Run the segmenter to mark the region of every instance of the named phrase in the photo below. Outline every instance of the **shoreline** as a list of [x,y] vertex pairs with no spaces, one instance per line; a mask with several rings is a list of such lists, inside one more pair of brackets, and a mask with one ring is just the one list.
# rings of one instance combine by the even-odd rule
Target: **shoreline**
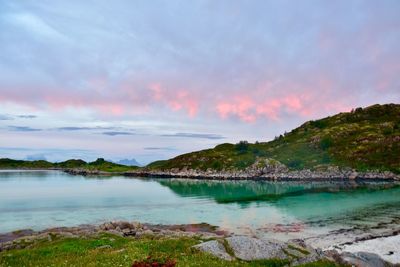
[[116,172],[90,171],[82,169],[62,169],[60,170],[72,175],[81,175],[85,176],[96,175],[102,175],[107,176],[118,175],[131,177],[134,176],[141,177],[164,178],[206,179],[213,180],[243,180],[266,181],[324,181],[328,180],[337,181],[349,181],[353,180],[362,181],[400,181],[400,176],[390,172],[379,172],[375,171],[371,172],[340,171],[318,171],[318,172],[307,170],[269,173],[265,173],[259,172],[255,173],[241,172],[228,172],[178,171],[142,171]]
[[[26,229],[0,234],[0,252],[31,248],[42,241],[49,242],[65,238],[79,239],[96,238],[105,233],[134,240],[151,239],[164,239],[189,238],[201,241],[195,247],[201,251],[209,253],[226,260],[235,260],[223,251],[216,251],[214,245],[222,240],[235,240],[244,246],[256,246],[268,244],[265,250],[280,248],[285,252],[289,249],[293,250],[293,246],[296,246],[298,251],[302,249],[308,251],[302,258],[305,262],[319,260],[327,260],[339,263],[352,263],[364,258],[360,255],[373,255],[372,259],[392,264],[400,264],[400,252],[396,250],[400,242],[400,227],[393,229],[389,229],[361,234],[357,232],[358,229],[347,230],[343,229],[323,236],[317,236],[310,238],[301,238],[284,241],[268,238],[261,238],[249,235],[237,234],[223,230],[222,228],[205,223],[173,225],[149,224],[137,222],[117,221],[111,221],[99,225],[93,224],[88,224],[71,227],[57,227],[36,231]],[[376,247],[377,243],[380,247],[377,251]]]
[[396,174],[388,171],[376,171],[358,172],[354,170],[343,170],[337,169],[326,171],[320,171],[302,170],[275,172],[263,173],[262,171],[252,172],[248,171],[226,172],[192,170],[188,171],[164,171],[142,170],[136,170],[120,172],[112,172],[97,170],[91,170],[75,168],[5,168],[0,171],[61,171],[73,175],[92,176],[96,175],[101,176],[118,176],[152,178],[179,178],[205,180],[241,180],[264,181],[382,181],[393,182],[400,181],[400,174]]

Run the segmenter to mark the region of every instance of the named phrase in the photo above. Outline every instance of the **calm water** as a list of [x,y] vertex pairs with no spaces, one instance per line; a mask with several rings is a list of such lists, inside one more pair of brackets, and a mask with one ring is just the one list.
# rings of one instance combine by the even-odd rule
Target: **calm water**
[[371,225],[400,216],[400,185],[380,183],[361,184],[338,182],[311,182],[297,183],[293,182],[213,181],[204,181],[169,179],[147,179],[116,177],[112,178],[72,176],[58,171],[0,171],[0,233],[25,228],[41,229],[54,226],[69,226],[90,223],[99,223],[111,220],[135,220],[143,222],[167,224],[194,223],[205,222],[238,232],[273,233],[281,224],[298,228],[303,232],[315,232],[358,225]]

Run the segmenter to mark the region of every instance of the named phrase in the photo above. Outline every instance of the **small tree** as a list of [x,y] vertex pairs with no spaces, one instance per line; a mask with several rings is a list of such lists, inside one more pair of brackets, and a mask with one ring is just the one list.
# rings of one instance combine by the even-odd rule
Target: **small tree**
[[241,141],[237,144],[236,145],[236,150],[240,153],[244,153],[248,151],[249,147],[249,143],[246,141]]

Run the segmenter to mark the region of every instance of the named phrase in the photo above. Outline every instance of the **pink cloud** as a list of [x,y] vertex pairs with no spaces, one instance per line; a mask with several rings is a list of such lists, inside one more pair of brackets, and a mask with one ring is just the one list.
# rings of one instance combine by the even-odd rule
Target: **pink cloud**
[[149,85],[149,89],[152,93],[153,100],[159,103],[165,103],[168,107],[174,111],[179,111],[184,110],[190,117],[194,117],[198,112],[199,104],[197,99],[195,95],[190,92],[190,91],[182,89],[168,89],[164,87],[159,83],[154,83]]

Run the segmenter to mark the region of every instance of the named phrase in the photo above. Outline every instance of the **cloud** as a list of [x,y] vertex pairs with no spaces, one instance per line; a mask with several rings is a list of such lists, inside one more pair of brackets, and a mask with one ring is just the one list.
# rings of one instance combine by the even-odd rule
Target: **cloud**
[[116,129],[116,127],[99,127],[101,126],[93,127],[82,127],[72,126],[68,126],[66,127],[61,127],[55,128],[55,130],[64,131],[76,131],[93,130],[109,130]]
[[135,135],[135,133],[123,131],[108,131],[106,132],[102,132],[103,135],[111,136],[126,135]]
[[172,151],[176,150],[176,148],[168,147],[145,147],[142,149],[147,150],[159,150],[168,151]]
[[30,154],[32,155],[27,155],[26,158],[26,160],[30,161],[39,160],[47,160],[44,154]]
[[73,158],[78,158],[86,160],[91,160],[96,159],[100,154],[96,151],[88,149],[58,148],[57,147],[51,148],[43,148],[21,147],[8,147],[2,146],[0,149],[2,152],[2,156],[17,159],[25,159],[34,160],[41,159],[45,158],[51,161],[62,161]]
[[19,115],[16,117],[26,119],[33,119],[38,117],[35,115]]
[[13,118],[8,115],[4,115],[0,114],[0,121],[5,120],[13,120]]
[[[290,5],[285,1],[254,0],[251,5],[241,1],[168,1],[168,4],[158,5],[151,1],[122,1],[112,5],[106,2],[96,5],[89,1],[43,1],[2,1],[0,25],[0,114],[40,114],[41,120],[27,126],[42,128],[44,132],[32,135],[32,145],[59,141],[67,146],[95,148],[116,155],[126,149],[117,136],[139,133],[132,137],[132,144],[140,154],[145,146],[169,147],[172,141],[178,151],[146,150],[146,161],[158,153],[159,158],[172,156],[176,153],[206,148],[223,137],[228,143],[243,140],[267,140],[308,120],[376,103],[400,102],[400,63],[400,18],[399,14],[400,1],[304,1]],[[2,143],[28,143],[28,138],[18,140],[19,136],[11,132],[2,135]],[[107,129],[92,127],[94,122],[100,125],[125,126]],[[192,135],[191,133],[220,133],[212,136]],[[19,123],[0,120],[6,125]]]
[[34,128],[26,126],[8,126],[8,127],[11,131],[24,132],[29,132],[42,131],[42,129]]
[[70,126],[72,127],[62,127],[56,128],[57,130],[64,131],[75,131],[86,130],[90,130],[94,128],[88,127],[74,127]]
[[225,137],[220,135],[214,134],[195,133],[177,133],[173,134],[164,134],[160,136],[167,137],[172,137],[187,138],[191,138],[206,139],[210,139],[214,140],[225,139]]
[[6,20],[11,23],[17,26],[22,28],[33,35],[52,40],[59,40],[66,41],[67,39],[66,37],[39,17],[31,13],[25,12],[23,13],[15,13],[5,16]]

